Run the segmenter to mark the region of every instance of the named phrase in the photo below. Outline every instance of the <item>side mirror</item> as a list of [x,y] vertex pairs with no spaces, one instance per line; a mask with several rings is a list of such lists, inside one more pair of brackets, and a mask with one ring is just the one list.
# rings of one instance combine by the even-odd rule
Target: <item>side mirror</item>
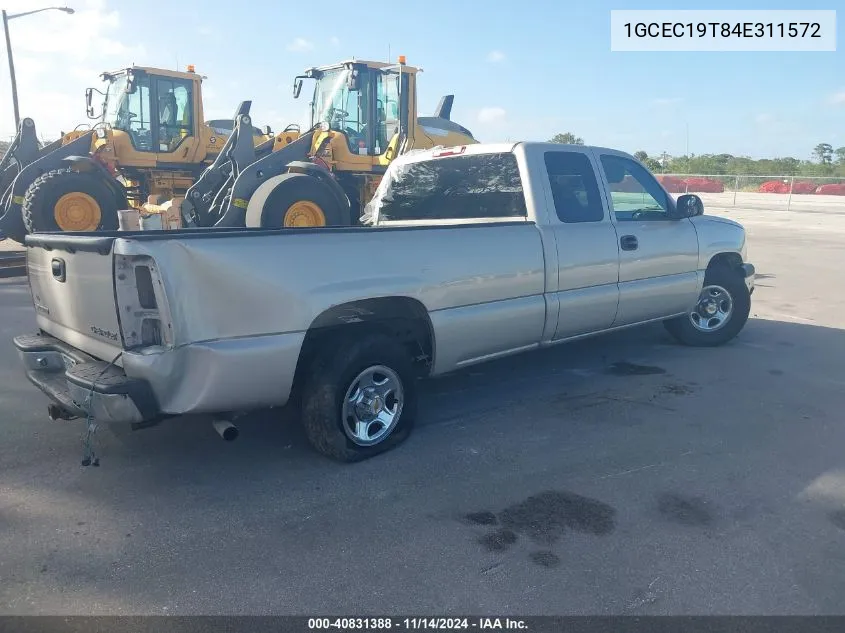
[[691,194],[683,194],[677,199],[676,206],[677,213],[676,214],[678,218],[688,218],[703,215],[704,211],[703,202],[697,195]]
[[303,78],[297,76],[294,81],[293,92],[293,96],[295,99],[299,97],[303,84]]
[[360,71],[356,68],[352,68],[348,74],[347,81],[347,89],[350,91],[357,91],[361,89],[361,76]]
[[93,92],[93,88],[86,88],[85,92],[86,102],[86,111],[88,118],[94,118],[94,110],[92,106]]

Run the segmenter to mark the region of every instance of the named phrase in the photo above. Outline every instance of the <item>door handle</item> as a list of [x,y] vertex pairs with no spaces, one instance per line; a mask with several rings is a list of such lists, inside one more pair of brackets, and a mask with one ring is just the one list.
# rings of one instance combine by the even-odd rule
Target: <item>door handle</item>
[[620,245],[622,250],[631,251],[638,249],[638,241],[636,236],[630,235],[625,235],[620,238]]

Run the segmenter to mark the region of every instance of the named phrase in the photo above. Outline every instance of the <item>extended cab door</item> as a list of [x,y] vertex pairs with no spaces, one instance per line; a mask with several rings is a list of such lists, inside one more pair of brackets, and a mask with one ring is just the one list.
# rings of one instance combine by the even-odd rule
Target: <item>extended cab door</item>
[[551,295],[559,303],[557,323],[552,340],[558,340],[603,330],[611,326],[616,316],[618,300],[619,253],[617,235],[601,194],[595,162],[589,151],[569,147],[559,149],[543,145],[541,160],[545,167],[545,177],[541,180],[549,212],[547,230],[552,232],[557,251],[556,268]]
[[698,273],[698,238],[694,227],[689,219],[673,219],[669,213],[671,206],[668,195],[655,178],[645,167],[625,154],[611,150],[599,149],[594,150],[599,166],[605,192],[619,239],[619,306],[613,326],[622,326],[683,313],[695,304],[699,286]]

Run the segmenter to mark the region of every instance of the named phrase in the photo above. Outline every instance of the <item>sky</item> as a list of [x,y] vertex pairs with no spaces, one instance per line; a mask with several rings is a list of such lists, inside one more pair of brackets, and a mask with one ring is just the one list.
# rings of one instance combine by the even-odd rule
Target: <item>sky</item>
[[[610,9],[835,9],[840,2],[749,0],[742,3],[717,1],[531,0],[498,4],[479,0],[404,0],[400,2],[359,2],[323,0],[316,4],[283,0],[202,1],[63,0],[76,11],[73,15],[50,11],[9,21],[22,115],[34,118],[40,138],[52,139],[86,120],[84,88],[100,85],[99,72],[134,64],[184,70],[189,63],[208,78],[202,82],[206,119],[231,117],[239,101],[251,98],[254,123],[279,131],[290,123],[308,124],[306,89],[298,101],[292,98],[293,77],[307,68],[353,58],[393,61],[401,54],[423,70],[418,81],[420,114],[431,114],[442,94],[455,94],[452,119],[470,129],[479,141],[547,140],[559,132],[572,132],[591,144],[651,154],[722,153],[760,157],[810,158],[813,146],[821,142],[845,147],[845,91],[844,10],[837,17],[837,52],[610,52]],[[0,139],[9,139],[15,132],[5,49],[0,58]],[[12,13],[48,6],[51,0],[0,0],[0,7]]]

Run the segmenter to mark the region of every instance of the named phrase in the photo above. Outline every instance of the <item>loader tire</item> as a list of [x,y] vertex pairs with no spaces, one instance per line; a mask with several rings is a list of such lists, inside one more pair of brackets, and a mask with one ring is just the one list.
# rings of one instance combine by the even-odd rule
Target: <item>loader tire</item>
[[269,196],[264,205],[261,220],[261,228],[280,228],[338,226],[350,226],[352,222],[348,205],[341,205],[328,186],[315,177],[308,174],[292,173],[282,180]]
[[37,178],[27,189],[22,207],[23,220],[28,232],[94,231],[113,230],[118,229],[118,203],[113,192],[97,172],[78,172],[68,168],[63,168],[50,171]]
[[410,355],[396,338],[380,333],[368,333],[334,339],[321,346],[312,359],[304,376],[301,407],[301,418],[307,438],[316,450],[326,456],[341,462],[357,462],[374,456],[397,446],[409,437],[413,428],[417,411],[417,385]]

